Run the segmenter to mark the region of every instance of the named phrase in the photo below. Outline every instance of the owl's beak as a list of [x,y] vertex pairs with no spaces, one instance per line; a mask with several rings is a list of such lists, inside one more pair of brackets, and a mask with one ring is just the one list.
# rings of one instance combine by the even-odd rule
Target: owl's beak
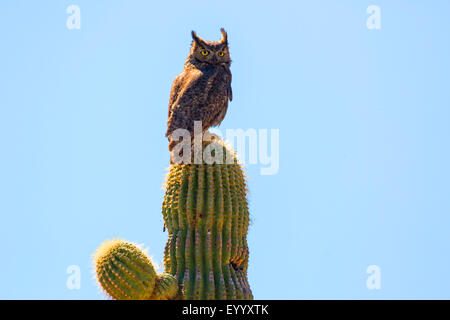
[[212,62],[215,63],[217,62],[217,59],[215,55],[212,57]]

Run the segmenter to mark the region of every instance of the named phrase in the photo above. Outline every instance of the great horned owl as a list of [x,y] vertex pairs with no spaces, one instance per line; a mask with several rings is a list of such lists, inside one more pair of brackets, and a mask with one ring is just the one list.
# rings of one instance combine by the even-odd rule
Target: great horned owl
[[198,37],[196,33],[192,31],[192,42],[190,52],[185,62],[183,71],[176,77],[172,85],[169,102],[168,121],[166,136],[169,140],[169,149],[171,152],[176,143],[171,139],[171,135],[175,129],[182,128],[188,130],[192,136],[194,129],[194,121],[202,121],[202,131],[207,130],[210,126],[219,126],[225,116],[228,106],[228,100],[232,101],[232,96],[231,81],[232,77],[230,67],[231,62],[227,38],[227,34],[224,29],[221,29],[222,37],[221,41],[205,41]]

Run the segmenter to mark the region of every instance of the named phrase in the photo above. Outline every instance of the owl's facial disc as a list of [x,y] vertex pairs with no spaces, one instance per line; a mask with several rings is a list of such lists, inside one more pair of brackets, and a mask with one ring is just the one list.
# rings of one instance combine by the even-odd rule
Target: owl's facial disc
[[194,43],[191,54],[198,60],[205,63],[217,65],[223,63],[227,63],[231,62],[229,54],[228,47],[226,44],[217,44],[213,42],[209,42],[205,41],[205,42],[201,44],[198,43]]
[[228,48],[228,44],[226,32],[221,28],[222,36],[222,40],[218,41],[206,41],[197,36],[197,35],[193,30],[192,35],[193,41],[190,56],[201,62],[216,65],[226,63],[230,63],[231,61]]

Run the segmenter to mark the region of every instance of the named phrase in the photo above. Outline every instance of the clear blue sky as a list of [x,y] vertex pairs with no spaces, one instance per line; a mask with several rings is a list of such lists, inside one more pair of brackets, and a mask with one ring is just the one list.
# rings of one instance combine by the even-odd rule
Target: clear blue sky
[[[167,141],[164,136],[170,83],[181,70],[191,41],[190,30],[211,41],[220,38],[219,27],[228,30],[232,60],[234,99],[221,129],[232,128],[280,129],[280,168],[277,175],[260,175],[260,165],[247,166],[252,222],[249,232],[250,259],[249,280],[256,299],[333,299],[450,298],[450,153],[449,149],[450,127],[450,36],[450,1],[350,1],[140,1],[7,1],[0,3],[0,246],[0,299],[104,299],[92,278],[91,255],[104,239],[119,237],[146,245],[156,261],[161,262],[167,234],[162,232],[162,183],[168,163]],[[373,3],[381,7],[381,30],[366,29],[366,8]],[[81,7],[81,30],[66,29],[66,9],[71,3]],[[381,290],[369,290],[366,286],[368,265],[378,265],[381,270]],[[69,290],[66,286],[68,265],[81,267],[81,290]]]

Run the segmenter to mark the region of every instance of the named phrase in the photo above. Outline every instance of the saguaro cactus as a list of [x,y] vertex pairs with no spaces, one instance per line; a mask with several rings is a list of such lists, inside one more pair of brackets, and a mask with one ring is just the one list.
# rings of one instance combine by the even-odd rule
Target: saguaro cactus
[[[237,161],[233,151],[216,137],[209,145],[204,144],[200,151],[212,153],[216,163],[202,161],[196,164],[171,164],[166,179],[166,189],[162,209],[163,218],[168,231],[168,238],[164,253],[164,264],[166,273],[158,276],[148,260],[137,247],[120,243],[113,246],[106,244],[107,250],[100,248],[95,258],[99,283],[110,296],[116,299],[172,299],[176,298],[193,299],[253,299],[252,293],[247,278],[249,252],[246,239],[249,223],[246,182],[242,167]],[[172,284],[178,283],[178,289]]]

